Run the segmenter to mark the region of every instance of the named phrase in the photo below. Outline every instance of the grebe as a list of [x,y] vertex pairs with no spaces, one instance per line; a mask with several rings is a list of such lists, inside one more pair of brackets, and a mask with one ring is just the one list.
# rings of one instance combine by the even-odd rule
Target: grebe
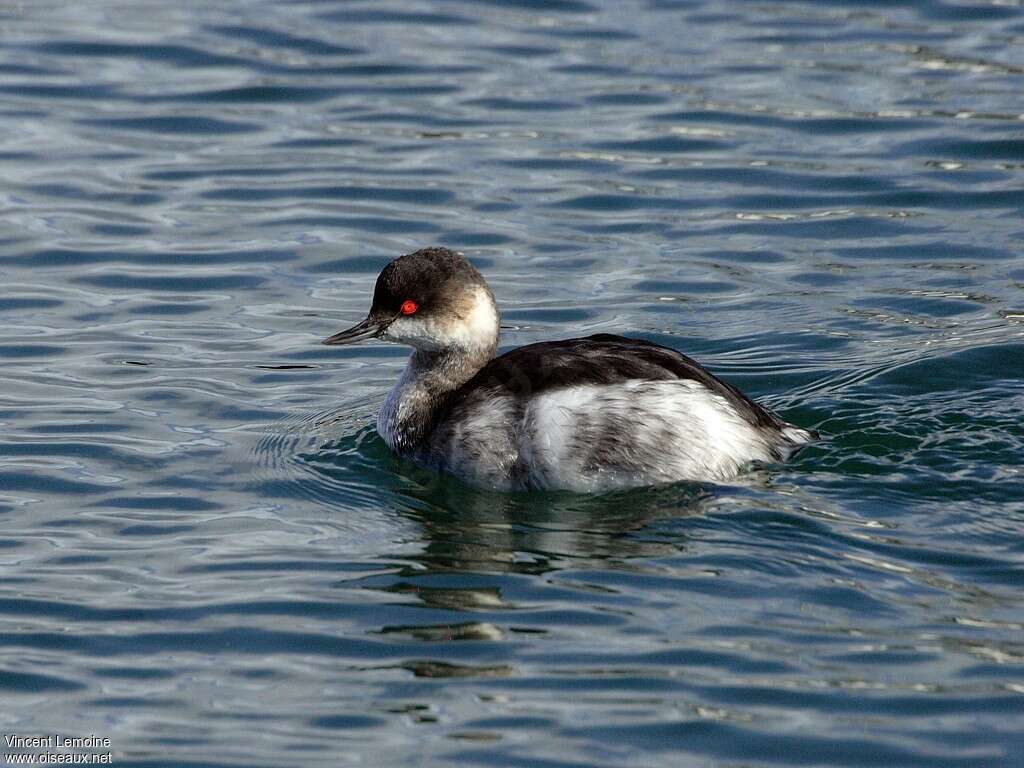
[[377,416],[377,430],[395,454],[437,471],[449,473],[472,485],[495,490],[566,490],[587,492],[679,481],[725,481],[738,475],[749,463],[782,461],[814,438],[813,432],[788,424],[683,354],[651,342],[605,334],[525,345],[495,358],[499,336],[499,315],[493,295],[481,274],[460,254],[445,248],[426,248],[391,261],[378,276],[369,315],[362,322],[322,341],[335,346],[377,337],[410,346],[415,351]]

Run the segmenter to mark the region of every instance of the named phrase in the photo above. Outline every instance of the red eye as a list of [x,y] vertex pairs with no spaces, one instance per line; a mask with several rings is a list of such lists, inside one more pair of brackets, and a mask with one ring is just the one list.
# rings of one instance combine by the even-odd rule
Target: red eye
[[400,312],[404,315],[411,315],[418,311],[419,306],[415,301],[411,300],[407,300],[402,303],[400,308]]

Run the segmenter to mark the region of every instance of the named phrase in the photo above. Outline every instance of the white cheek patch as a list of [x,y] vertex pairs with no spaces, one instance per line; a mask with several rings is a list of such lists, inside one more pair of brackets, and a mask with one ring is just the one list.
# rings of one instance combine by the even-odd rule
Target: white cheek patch
[[461,315],[452,314],[448,315],[400,316],[389,326],[383,337],[389,340],[409,345],[425,351],[435,351],[453,347],[469,351],[494,346],[498,336],[498,313],[489,292],[478,287],[463,305],[470,309]]
[[436,321],[405,316],[401,316],[390,324],[383,336],[387,340],[405,344],[428,351],[440,349],[444,346],[443,341],[439,340],[435,329]]

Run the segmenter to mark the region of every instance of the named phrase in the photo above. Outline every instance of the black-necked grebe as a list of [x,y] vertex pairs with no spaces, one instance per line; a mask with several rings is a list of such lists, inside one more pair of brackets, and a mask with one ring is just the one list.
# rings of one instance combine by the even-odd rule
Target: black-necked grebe
[[357,325],[323,340],[326,345],[348,344],[375,337],[414,347],[409,363],[378,414],[377,430],[394,452],[423,466],[451,474],[475,486],[506,491],[530,489],[596,491],[685,480],[718,481],[733,478],[749,463],[783,461],[814,437],[813,433],[785,422],[683,354],[651,342],[605,334],[526,345],[495,358],[499,335],[499,315],[493,295],[482,276],[462,255],[444,248],[425,248],[388,263],[378,277],[369,316]]

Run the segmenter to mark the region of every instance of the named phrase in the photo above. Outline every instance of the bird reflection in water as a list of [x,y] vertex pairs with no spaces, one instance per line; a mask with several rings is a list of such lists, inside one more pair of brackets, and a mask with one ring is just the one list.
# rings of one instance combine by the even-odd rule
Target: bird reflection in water
[[[479,490],[395,458],[372,429],[364,428],[341,439],[320,440],[314,449],[296,457],[308,470],[303,483],[317,482],[324,503],[344,496],[348,507],[356,495],[366,504],[385,505],[421,530],[419,553],[402,556],[408,565],[373,588],[426,608],[463,615],[465,621],[381,626],[375,633],[434,643],[465,640],[502,641],[517,635],[546,633],[535,599],[519,600],[509,597],[521,583],[517,576],[553,575],[561,571],[642,570],[637,561],[676,556],[685,545],[686,534],[670,522],[702,514],[714,498],[713,487],[684,483],[588,495],[559,492],[500,493]],[[491,677],[512,674],[506,665],[456,663],[445,659],[420,659],[403,664],[417,677]],[[601,595],[602,586],[573,580],[571,588]],[[545,604],[539,611],[546,613],[559,608]]]

